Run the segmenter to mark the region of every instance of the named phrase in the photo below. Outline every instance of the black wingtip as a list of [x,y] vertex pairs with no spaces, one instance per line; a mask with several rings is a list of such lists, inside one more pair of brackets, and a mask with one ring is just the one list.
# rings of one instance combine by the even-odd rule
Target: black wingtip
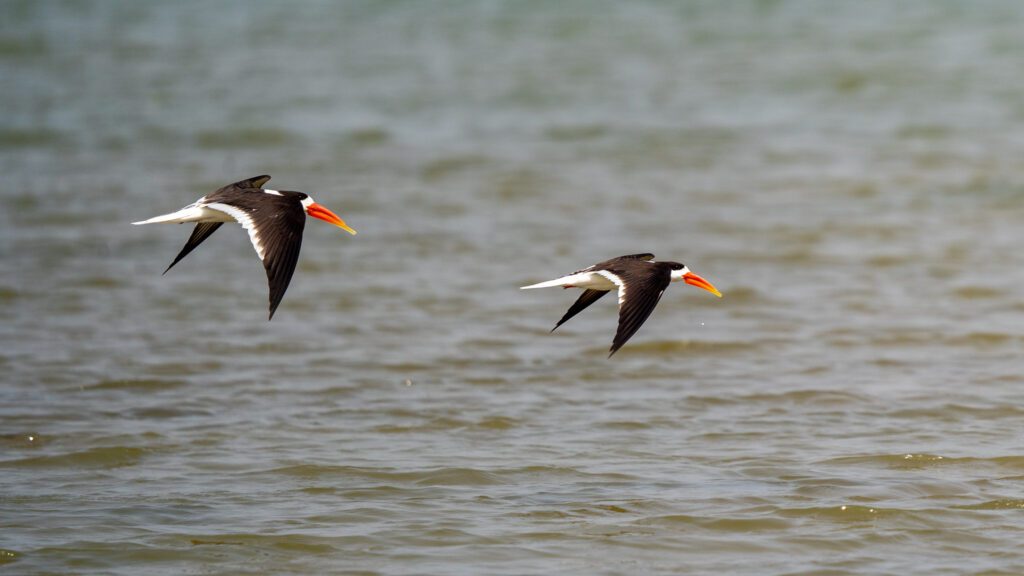
[[627,342],[613,342],[609,350],[608,358],[610,358],[620,350]]
[[279,297],[276,302],[272,299],[269,304],[269,308],[268,321],[272,320],[281,302],[281,297]]

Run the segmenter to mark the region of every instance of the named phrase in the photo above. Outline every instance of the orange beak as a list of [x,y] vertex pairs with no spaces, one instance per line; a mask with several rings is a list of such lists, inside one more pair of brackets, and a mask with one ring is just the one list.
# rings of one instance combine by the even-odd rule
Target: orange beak
[[345,230],[354,236],[357,232],[346,224],[343,220],[330,210],[322,205],[317,203],[311,203],[306,211],[308,215],[322,220],[337,226]]
[[683,275],[683,280],[688,284],[701,288],[710,292],[718,297],[722,297],[722,294],[709,282],[703,278],[691,272],[689,272]]

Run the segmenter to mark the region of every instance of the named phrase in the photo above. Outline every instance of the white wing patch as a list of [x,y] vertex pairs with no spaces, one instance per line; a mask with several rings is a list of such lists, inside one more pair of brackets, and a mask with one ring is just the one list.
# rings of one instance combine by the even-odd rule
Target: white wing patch
[[600,270],[595,273],[604,277],[614,284],[618,286],[618,303],[620,308],[626,298],[626,294],[627,290],[626,285],[619,276],[606,270]]
[[205,206],[208,208],[220,211],[232,217],[248,231],[251,242],[259,257],[263,261],[265,255],[265,251],[260,238],[259,232],[256,228],[252,219],[246,212],[236,207],[227,204],[219,203],[212,203]]

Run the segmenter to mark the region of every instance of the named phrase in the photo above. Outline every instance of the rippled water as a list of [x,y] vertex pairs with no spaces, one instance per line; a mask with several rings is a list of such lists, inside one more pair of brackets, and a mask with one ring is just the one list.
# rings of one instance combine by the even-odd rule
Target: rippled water
[[[1015,574],[1024,572],[1024,329],[1024,80],[1024,15],[1014,2],[842,3],[798,2],[347,2],[30,2],[0,4],[0,344],[0,572],[139,574],[677,574]],[[243,230],[228,227],[165,276],[160,275],[188,236],[187,227],[131,227],[128,222],[174,210],[225,182],[270,172],[273,187],[308,191],[360,231],[357,237],[311,222],[296,277],[273,322],[267,323],[265,276]],[[516,290],[611,256],[643,251],[686,263],[725,292],[722,299],[674,285],[643,329],[611,361],[605,358],[616,321],[614,301],[602,301],[552,335],[547,332],[576,296],[559,290]]]

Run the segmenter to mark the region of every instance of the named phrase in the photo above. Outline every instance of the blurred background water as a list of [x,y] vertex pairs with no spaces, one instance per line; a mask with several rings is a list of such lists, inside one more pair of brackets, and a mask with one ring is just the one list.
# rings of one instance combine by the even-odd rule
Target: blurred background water
[[[0,573],[208,574],[1018,574],[1024,572],[1024,362],[1024,79],[1024,10],[1018,2],[374,2],[29,2],[0,3]],[[228,227],[163,277],[191,227],[131,227],[129,222],[177,209],[223,184],[263,173],[274,175],[270,187],[310,192],[361,232],[356,238],[311,221],[295,279],[273,322],[267,323],[265,274],[240,227]],[[604,359],[617,322],[613,300],[602,301],[552,335],[548,331],[576,294],[516,289],[616,255],[644,251],[686,263],[725,292],[723,299],[673,285],[648,323],[614,359]]]

